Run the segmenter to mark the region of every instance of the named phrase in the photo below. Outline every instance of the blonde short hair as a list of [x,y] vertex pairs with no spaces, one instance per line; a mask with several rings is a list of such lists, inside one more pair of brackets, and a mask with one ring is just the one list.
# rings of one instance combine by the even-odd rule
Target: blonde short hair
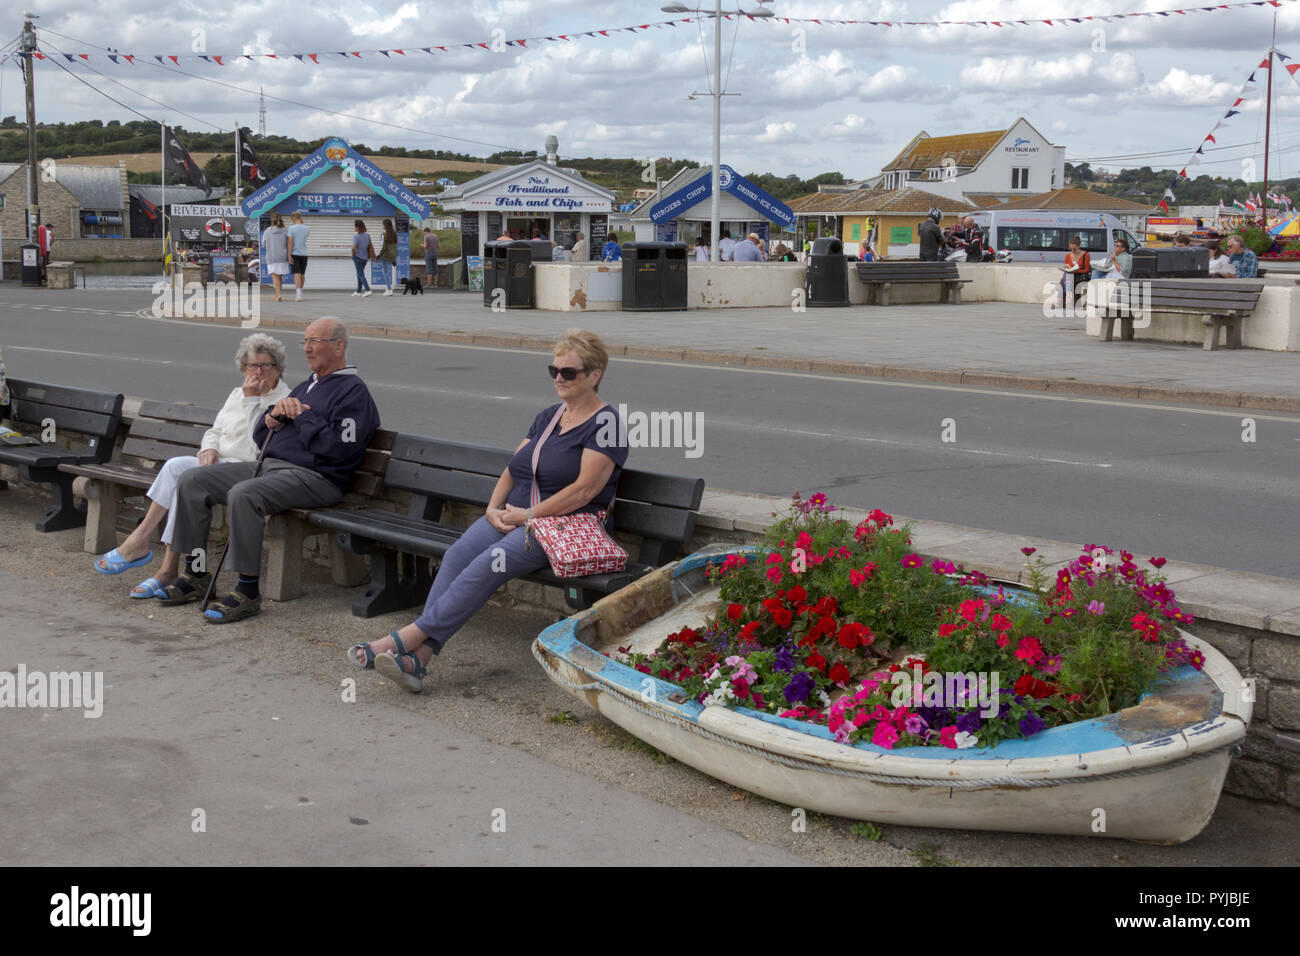
[[[571,328],[563,332],[553,348],[553,355],[557,356],[572,351],[577,353],[587,371],[599,370],[603,374],[607,368],[609,359],[607,348],[600,337],[596,333],[576,328]],[[599,380],[593,388],[598,391]]]

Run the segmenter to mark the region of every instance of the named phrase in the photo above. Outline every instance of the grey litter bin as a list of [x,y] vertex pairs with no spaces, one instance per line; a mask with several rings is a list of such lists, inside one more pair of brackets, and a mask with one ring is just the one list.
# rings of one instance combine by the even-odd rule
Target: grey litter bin
[[21,247],[21,285],[26,286],[40,287],[42,283],[41,278],[41,261],[39,245],[32,243],[24,243]]
[[806,294],[806,304],[811,307],[843,307],[849,305],[848,280],[848,256],[844,254],[841,241],[837,238],[823,237],[814,240],[807,261],[805,286]]
[[686,244],[678,242],[631,242],[622,244],[622,307],[624,311],[683,311],[687,309],[687,269]]

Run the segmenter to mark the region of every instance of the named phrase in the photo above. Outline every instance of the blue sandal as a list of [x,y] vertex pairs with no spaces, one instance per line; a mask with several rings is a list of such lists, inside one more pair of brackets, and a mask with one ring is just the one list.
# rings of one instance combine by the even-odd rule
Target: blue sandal
[[[95,561],[92,566],[98,573],[109,575],[116,575],[128,570],[146,565],[153,561],[154,555],[152,550],[148,551],[145,555],[133,561],[128,561],[120,555],[119,551],[115,548]],[[100,567],[99,560],[104,560],[106,567]]]
[[[133,587],[129,595],[132,599],[147,599],[164,598],[167,596],[165,586],[155,577],[151,577]],[[135,593],[143,588],[144,593]]]
[[[399,652],[397,656],[386,654],[376,655],[375,668],[378,672],[411,693],[420,693],[422,689],[422,678],[427,675],[427,668],[414,653],[407,651],[395,630],[391,635]],[[413,668],[408,672],[401,663],[401,659],[409,659]]]

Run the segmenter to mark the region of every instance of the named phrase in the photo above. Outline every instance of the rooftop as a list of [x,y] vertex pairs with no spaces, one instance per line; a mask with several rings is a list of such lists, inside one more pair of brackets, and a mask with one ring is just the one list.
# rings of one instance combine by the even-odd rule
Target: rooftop
[[974,208],[965,201],[938,195],[910,187],[898,189],[864,189],[846,193],[813,193],[788,202],[788,206],[798,215],[889,214],[926,214],[930,208],[937,208],[946,213],[969,212]]
[[[118,166],[79,165],[58,161],[52,166],[52,174],[56,182],[77,197],[83,209],[98,210],[122,210],[124,205],[121,187],[121,174]],[[6,163],[0,165],[0,181],[4,181],[20,170],[25,168],[26,164]],[[42,166],[42,176],[46,175]]]
[[1006,134],[1009,130],[1003,129],[982,132],[933,137],[922,131],[889,163],[883,167],[883,171],[902,170],[922,171],[944,165],[944,159],[950,159],[953,165],[960,167],[974,167],[989,153]]
[[1000,204],[989,204],[984,208],[994,208],[998,210],[1035,209],[1097,211],[1128,213],[1151,213],[1151,204],[1133,202],[1122,198],[1073,187],[1066,187],[1055,191],[1016,198]]

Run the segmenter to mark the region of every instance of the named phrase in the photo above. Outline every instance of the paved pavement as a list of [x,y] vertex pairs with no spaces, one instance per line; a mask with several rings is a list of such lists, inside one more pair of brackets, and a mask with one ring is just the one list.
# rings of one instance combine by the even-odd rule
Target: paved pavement
[[524,309],[495,312],[483,306],[480,293],[439,292],[416,296],[355,298],[342,292],[308,293],[302,302],[261,300],[262,322],[301,321],[329,313],[360,327],[361,334],[422,334],[439,339],[545,348],[563,330],[576,325],[596,330],[609,344],[628,348],[628,354],[806,369],[812,362],[833,363],[828,372],[1112,396],[1300,411],[1300,354],[1248,349],[1206,352],[1198,346],[1158,342],[1102,343],[1084,333],[1084,318],[1046,318],[1039,305],[1016,303],[971,303],[956,307],[942,305],[856,306],[794,313],[788,308],[718,309],[660,313],[558,313]]
[[[147,571],[111,577],[92,573],[79,530],[40,535],[32,527],[43,501],[19,488],[0,494],[0,592],[7,596],[0,624],[0,670],[102,672],[103,715],[89,720],[80,711],[0,708],[0,731],[7,746],[0,831],[0,865],[251,865],[515,864],[932,865],[936,863],[1072,866],[1300,865],[1300,838],[1293,811],[1225,795],[1205,832],[1185,845],[1159,848],[1111,840],[886,826],[878,843],[856,835],[851,821],[809,814],[805,832],[794,832],[790,808],[750,795],[660,756],[567,695],[547,679],[528,652],[531,639],[550,619],[528,612],[491,606],[475,616],[436,662],[425,693],[416,697],[346,663],[345,647],[405,623],[402,613],[361,621],[347,612],[354,591],[331,586],[327,574],[310,568],[303,599],[268,605],[260,617],[223,628],[202,623],[195,607],[168,608],[126,598],[126,590]],[[355,679],[356,703],[342,700],[346,680]]]

